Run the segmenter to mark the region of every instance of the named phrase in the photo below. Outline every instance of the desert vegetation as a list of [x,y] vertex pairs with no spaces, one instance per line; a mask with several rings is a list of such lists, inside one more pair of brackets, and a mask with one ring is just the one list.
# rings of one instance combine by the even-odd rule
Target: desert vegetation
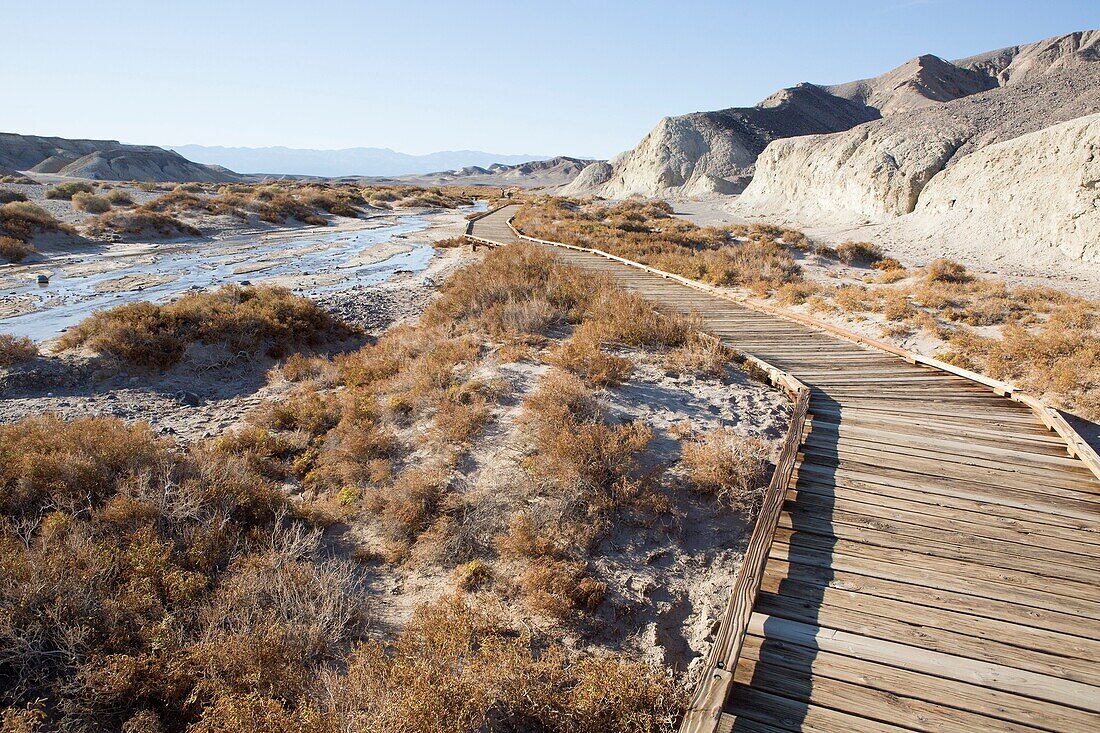
[[80,193],[91,194],[95,194],[95,187],[90,183],[83,181],[66,181],[47,190],[45,194],[45,199],[71,200],[75,194]]
[[787,248],[798,233],[758,226],[735,228],[701,228],[672,216],[672,209],[666,202],[631,200],[610,204],[601,202],[583,203],[557,198],[544,197],[524,207],[515,218],[514,225],[529,236],[599,249],[671,272],[716,285],[744,287],[763,295],[784,284],[801,280],[801,272]]
[[[279,182],[267,184],[228,184],[216,187],[205,184],[180,184],[138,207],[126,192],[116,189],[101,197],[72,191],[74,206],[80,210],[102,214],[88,221],[86,228],[89,234],[99,237],[111,235],[172,237],[182,235],[196,236],[201,233],[196,224],[204,225],[200,218],[226,216],[280,225],[296,222],[316,226],[328,226],[331,216],[358,218],[373,208],[414,207],[450,208],[472,204],[475,191],[463,188],[427,189],[412,187],[362,187],[349,184],[304,184]],[[124,210],[108,211],[113,206],[128,207]],[[163,187],[154,187],[150,191],[162,191]]]
[[38,354],[38,348],[31,339],[24,337],[17,337],[10,334],[0,334],[0,366],[9,366],[32,358]]
[[18,200],[3,204],[0,208],[0,236],[5,236],[25,242],[29,242],[36,234],[58,232],[71,232],[71,228],[61,224],[44,209],[31,202]]
[[22,261],[32,254],[36,252],[35,248],[28,242],[13,237],[5,236],[0,236],[0,260],[13,263],[17,263]]
[[[872,242],[846,241],[833,248],[815,243],[798,231],[762,224],[708,230],[671,217],[671,208],[665,203],[630,200],[614,204],[532,196],[513,222],[524,234],[602,250],[704,282],[745,288],[785,305],[804,308],[812,314],[879,323],[879,336],[899,340],[929,336],[937,345],[931,354],[944,360],[1010,382],[1051,400],[1054,404],[1091,419],[1100,418],[1100,307],[1093,301],[1041,287],[1012,287],[1001,281],[975,275],[958,263],[944,258],[910,271]],[[792,255],[801,253],[863,270],[862,282],[837,284],[804,279]],[[609,371],[605,379],[614,379],[614,364],[593,365]],[[564,353],[564,357],[580,362],[578,354]]]
[[112,209],[110,201],[106,197],[84,192],[78,192],[73,194],[71,198],[74,209],[93,214],[102,214]]
[[[714,377],[729,367],[733,355],[701,336],[693,319],[656,313],[637,297],[566,266],[539,249],[513,245],[453,275],[417,324],[398,325],[361,349],[333,357],[292,354],[270,376],[283,390],[230,433],[184,447],[117,419],[34,417],[0,428],[0,607],[5,724],[41,729],[392,731],[460,730],[661,731],[673,729],[685,701],[684,688],[668,669],[609,649],[582,650],[559,643],[561,623],[582,637],[609,590],[593,559],[611,526],[673,526],[677,491],[705,498],[721,492],[645,462],[656,428],[609,410],[607,386],[629,381],[638,363]],[[64,342],[157,368],[177,360],[189,344],[215,342],[285,354],[343,329],[283,290],[227,287],[164,305],[134,304],[97,314],[66,334]],[[443,581],[394,635],[377,627],[365,602],[367,578],[383,568],[441,567]],[[464,481],[476,442],[504,433],[526,448],[511,497],[471,490]],[[762,480],[761,465],[747,461],[714,478],[751,493]],[[323,539],[334,522],[353,530]],[[504,373],[524,374],[522,384],[503,378]]]
[[264,352],[273,357],[284,356],[297,349],[317,346],[351,336],[349,327],[330,316],[306,298],[295,296],[285,289],[269,286],[246,287],[226,286],[212,293],[189,293],[170,303],[158,304],[142,301],[95,313],[67,332],[58,343],[61,349],[83,347],[102,355],[118,358],[138,367],[153,369],[168,368],[182,359],[188,347],[197,342],[222,347],[228,354]]
[[906,270],[895,260],[880,258],[861,284],[835,285],[805,282],[780,288],[776,296],[784,305],[802,305],[811,313],[877,323],[881,336],[900,340],[920,336],[934,340],[934,357],[1017,385],[1085,418],[1100,419],[1100,304],[1049,288],[1014,286],[969,272],[962,264],[945,259],[935,260],[925,267]]

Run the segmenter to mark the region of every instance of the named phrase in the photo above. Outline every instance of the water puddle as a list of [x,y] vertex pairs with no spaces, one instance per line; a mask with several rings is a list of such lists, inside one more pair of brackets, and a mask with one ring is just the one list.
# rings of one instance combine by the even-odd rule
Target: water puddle
[[[41,341],[53,338],[94,311],[140,300],[162,302],[193,289],[205,289],[226,284],[275,282],[305,294],[337,291],[356,286],[380,283],[400,271],[419,272],[427,267],[435,251],[429,244],[404,242],[400,237],[427,229],[430,221],[422,215],[399,216],[393,224],[364,230],[310,233],[297,238],[280,235],[277,241],[238,240],[182,245],[165,245],[161,251],[127,257],[94,268],[95,260],[60,264],[52,268],[48,285],[38,285],[32,275],[23,283],[0,291],[6,300],[18,303],[22,312],[0,320],[0,331]],[[481,201],[472,211],[485,209]]]

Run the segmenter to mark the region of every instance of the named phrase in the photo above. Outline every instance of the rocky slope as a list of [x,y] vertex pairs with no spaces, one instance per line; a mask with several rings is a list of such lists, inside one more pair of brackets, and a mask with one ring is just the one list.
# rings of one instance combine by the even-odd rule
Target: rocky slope
[[838,221],[873,221],[914,211],[924,188],[939,173],[985,147],[1085,115],[1100,112],[1100,63],[1077,68],[1056,70],[941,105],[920,107],[902,116],[892,116],[836,134],[787,139],[774,142],[758,157],[755,177],[738,201],[737,209],[784,214],[798,220],[810,216]]
[[776,93],[755,107],[730,109],[664,118],[637,146],[618,161],[611,175],[599,191],[602,196],[619,197],[633,194],[658,195],[675,188],[685,195],[710,192],[737,193],[748,183],[756,156],[773,140],[785,137],[843,130],[878,117],[879,113],[870,107],[830,94],[822,88],[811,84],[803,84]]
[[914,224],[937,228],[946,237],[971,240],[975,249],[986,252],[990,258],[1073,260],[1100,264],[1100,114],[1093,114],[991,145],[963,158],[931,179],[923,191],[911,218]]
[[[801,85],[780,91],[753,107],[699,113],[663,119],[641,143],[618,160],[609,175],[603,167],[581,178],[571,189],[574,194],[590,193],[615,197],[631,195],[693,195],[706,192],[737,193],[752,179],[759,155],[774,140],[853,130],[853,138],[845,138],[847,147],[854,150],[865,123],[874,125],[879,118],[902,120],[888,134],[901,134],[909,117],[998,89],[1025,85],[1055,74],[1070,75],[1089,68],[1100,48],[1100,31],[1085,31],[950,62],[931,55],[922,55],[878,77],[832,86]],[[926,156],[943,164],[955,154],[949,135],[929,143]],[[912,191],[901,189],[889,192],[888,209],[913,205]],[[982,129],[976,135],[959,134],[975,150],[980,140],[987,144],[1003,137],[982,138]],[[1046,124],[1067,119],[1053,115]],[[1047,90],[1032,88],[1035,94],[1045,95]]]
[[0,133],[0,166],[15,170],[101,180],[184,181],[220,182],[238,180],[238,176],[227,169],[195,163],[172,151],[153,146],[127,145],[107,140],[85,140],[4,133]]

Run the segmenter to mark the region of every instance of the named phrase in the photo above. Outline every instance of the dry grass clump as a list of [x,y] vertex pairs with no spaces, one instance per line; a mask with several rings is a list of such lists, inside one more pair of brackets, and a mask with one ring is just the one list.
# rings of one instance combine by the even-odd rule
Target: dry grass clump
[[438,249],[455,248],[462,248],[470,245],[470,241],[461,236],[457,236],[436,241],[432,243],[433,247]]
[[346,678],[334,691],[335,727],[342,730],[530,730],[585,733],[646,733],[672,730],[685,699],[666,674],[643,664],[628,662],[614,656],[576,658],[556,642],[533,637],[528,633],[514,634],[483,607],[470,605],[458,597],[448,597],[421,607],[390,649],[374,643],[360,647],[352,656]]
[[98,216],[90,220],[86,226],[86,231],[93,236],[115,235],[152,236],[167,238],[178,236],[200,236],[202,231],[168,214],[139,207],[131,210],[115,210]]
[[76,193],[94,194],[95,190],[94,186],[88,183],[80,181],[67,181],[51,188],[46,191],[44,198],[54,200],[71,200]]
[[560,371],[550,371],[524,403],[523,417],[531,433],[534,454],[528,463],[531,471],[563,493],[578,523],[576,528],[586,544],[601,530],[601,522],[610,510],[629,503],[643,490],[638,458],[653,437],[652,429],[640,422],[610,423],[599,400],[576,376]]
[[788,251],[784,237],[801,242],[791,231],[759,226],[738,228],[734,230],[700,227],[670,216],[672,208],[663,202],[645,202],[630,200],[615,204],[597,203],[585,204],[549,197],[524,207],[515,218],[515,226],[529,236],[598,249],[688,277],[717,285],[746,287],[763,294],[786,283],[801,280],[800,270]]
[[685,344],[698,323],[685,317],[660,314],[638,296],[622,290],[607,280],[561,264],[552,254],[535,246],[514,245],[489,252],[477,267],[461,270],[447,280],[442,289],[442,296],[427,309],[421,320],[427,325],[453,324],[461,328],[485,330],[493,336],[508,339],[522,339],[547,334],[551,328],[583,322],[582,338],[593,339],[603,345],[619,345],[665,349]]
[[350,328],[313,304],[310,300],[294,295],[286,289],[268,286],[242,287],[229,285],[210,293],[189,293],[174,302],[162,305],[145,302],[127,304],[95,313],[67,332],[58,343],[62,349],[84,346],[100,354],[119,358],[144,368],[167,368],[178,362],[192,343],[199,342],[224,346],[229,353],[264,351],[268,356],[281,357],[296,348],[317,346],[350,336]]
[[1071,311],[1066,318],[1056,311],[1040,326],[1031,328],[1011,323],[1002,327],[999,338],[984,337],[965,329],[956,329],[947,336],[949,351],[936,356],[970,369],[979,370],[995,378],[1012,383],[1036,394],[1044,395],[1055,403],[1089,420],[1100,420],[1100,336],[1093,322],[1077,320]]
[[6,235],[22,241],[28,241],[37,233],[64,231],[71,231],[42,208],[28,201],[16,201],[0,205],[0,235]]
[[962,264],[946,259],[941,258],[934,261],[925,268],[924,280],[929,283],[949,283],[960,284],[970,282],[973,278]]
[[135,204],[129,192],[121,189],[111,189],[105,196],[106,200],[112,205],[117,206],[131,206]]
[[111,210],[111,202],[105,197],[83,192],[78,192],[72,195],[72,204],[74,209],[94,214],[101,214]]
[[733,508],[754,514],[759,508],[767,486],[768,474],[768,444],[758,438],[741,436],[729,428],[718,428],[682,445],[682,462],[692,483],[701,491],[713,495]]
[[873,266],[884,259],[884,251],[879,247],[869,242],[845,241],[836,247],[836,258],[848,264]]
[[9,366],[32,358],[39,353],[37,345],[30,339],[26,337],[19,337],[9,334],[0,334],[0,366]]
[[0,188],[0,205],[20,201],[27,201],[26,195],[21,192],[10,189]]
[[0,259],[14,263],[20,262],[36,252],[36,249],[29,243],[13,237],[4,236],[0,236]]
[[0,639],[5,650],[1,704],[15,707],[42,700],[50,729],[131,729],[140,724],[167,731],[184,731],[228,700],[246,701],[257,696],[281,700],[290,709],[313,704],[321,671],[336,666],[353,641],[361,636],[356,584],[348,566],[319,557],[319,539],[289,517],[281,492],[236,460],[198,447],[183,453],[142,426],[128,426],[115,419],[91,418],[67,422],[47,415],[0,427],[0,566],[5,581],[0,588]]
[[591,386],[615,386],[628,380],[634,369],[633,362],[629,359],[607,353],[602,349],[598,338],[589,331],[579,331],[551,355],[549,362],[578,376]]
[[[484,608],[451,595],[421,606],[393,643],[368,642],[356,573],[349,563],[324,559],[319,536],[294,517],[279,489],[241,461],[200,445],[181,452],[146,428],[103,417],[64,422],[48,415],[0,427],[0,605],[0,640],[5,650],[1,694],[6,729],[104,729],[242,733],[257,729],[323,733],[351,730],[469,730],[489,727],[557,731],[671,731],[685,698],[665,672],[615,656],[581,657],[551,639],[513,631]],[[475,563],[460,567],[456,582],[472,591],[490,580],[486,566]],[[424,497],[410,489],[397,502],[410,527],[418,524]]]
[[664,355],[663,362],[665,368],[682,374],[689,373],[708,375],[716,377],[723,377],[727,367],[736,357],[735,351],[724,345],[720,340],[696,330],[685,343],[669,351]]

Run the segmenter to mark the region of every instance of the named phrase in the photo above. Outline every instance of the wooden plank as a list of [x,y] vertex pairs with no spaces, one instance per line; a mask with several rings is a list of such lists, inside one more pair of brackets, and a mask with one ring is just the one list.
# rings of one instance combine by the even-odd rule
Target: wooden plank
[[914,565],[921,557],[884,549],[867,547],[826,552],[800,542],[793,546],[779,538],[772,548],[772,559],[815,566],[829,570],[835,570],[957,593],[968,594],[1081,617],[1095,621],[1100,619],[1100,603],[1071,595],[1042,578],[1020,573],[995,573],[977,566],[943,559],[926,567]]
[[1076,581],[1087,586],[1096,579],[1096,559],[1033,545],[1029,548],[1022,544],[944,530],[912,523],[899,522],[834,510],[829,514],[814,513],[791,504],[780,518],[779,527],[793,532],[808,533],[824,538],[833,538],[880,548],[890,548],[933,558],[949,558],[992,568],[1003,568],[1008,571],[1023,571],[1047,578]]
[[809,403],[809,392],[803,387],[797,394],[789,427],[741,566],[729,598],[720,628],[712,648],[707,670],[690,703],[681,728],[684,733],[714,731],[720,719],[721,703],[726,699],[732,676],[721,672],[734,670],[768,557],[775,528],[791,478]]
[[[839,618],[855,619],[849,614],[859,614],[878,629],[889,631],[889,623],[900,623],[925,629],[922,634],[934,635],[942,633],[953,639],[958,636],[971,637],[998,645],[999,653],[1014,654],[1022,650],[1040,655],[1026,657],[1036,659],[1036,664],[1056,668],[1060,665],[1069,665],[1070,670],[1079,670],[1083,675],[1092,676],[1100,659],[1100,622],[1079,619],[1077,633],[1089,636],[1076,636],[999,620],[907,599],[900,601],[850,589],[839,588],[818,582],[776,577],[770,571],[765,577],[757,607],[760,611],[817,624],[811,616],[826,607]],[[777,612],[776,608],[785,608],[795,616]],[[774,611],[764,610],[764,598]],[[833,627],[821,616],[820,623]],[[1090,664],[1067,663],[1068,659]],[[956,653],[964,655],[960,644]],[[1062,677],[1064,672],[1048,672]]]
[[902,727],[826,707],[808,704],[770,693],[753,686],[736,685],[732,691],[730,703],[726,711],[735,718],[731,730],[738,731],[742,720],[747,719],[770,725],[784,727],[790,730],[819,733],[900,733],[906,730]]
[[955,733],[959,731],[1003,731],[1013,733],[1033,733],[1041,729],[1001,719],[996,719],[957,708],[930,702],[908,695],[909,689],[899,693],[885,692],[865,685],[853,684],[826,677],[817,677],[812,680],[805,674],[799,674],[786,667],[749,655],[738,668],[736,681],[744,685],[749,685],[787,699],[840,711],[881,722],[902,726],[906,729],[934,733]]
[[762,591],[777,593],[787,580],[812,584],[822,588],[860,593],[907,603],[949,609],[975,617],[997,620],[1093,641],[1093,623],[1076,614],[1054,611],[1013,601],[1007,601],[987,596],[940,589],[901,580],[886,579],[830,567],[823,567],[780,559],[773,554],[769,561],[761,587]]
[[894,487],[905,490],[924,492],[930,496],[956,498],[1007,506],[1035,513],[1037,522],[1042,517],[1063,518],[1069,525],[1092,530],[1097,527],[1097,515],[1095,502],[1061,495],[1052,495],[1031,489],[1018,489],[973,481],[952,480],[947,478],[896,471],[882,467],[865,466],[853,463],[844,466],[822,465],[803,460],[797,467],[796,479],[808,478],[818,483],[860,487],[873,493],[883,487]]
[[1021,695],[1100,714],[1100,689],[1095,686],[1003,666],[998,664],[927,650],[915,651],[911,646],[754,613],[750,621],[750,633],[767,638],[775,638],[809,647],[936,676]]
[[1073,730],[1088,731],[1100,728],[1100,716],[1075,709],[954,680],[917,673],[896,667],[807,647],[777,639],[750,635],[746,640],[743,656],[757,660],[763,659],[773,666],[788,670],[791,676],[811,674],[815,680],[825,678],[862,686],[892,694],[899,694],[984,716],[987,720],[985,724],[968,730],[1001,730],[1005,722],[1060,733]]
[[[830,602],[805,601],[795,594],[760,593],[755,612],[816,626],[820,626],[905,645],[914,649],[947,653],[960,657],[1000,664],[1007,668],[1022,670],[1086,684],[1095,684],[1096,660],[1053,655],[1022,646],[1015,646],[979,634],[982,625],[993,626],[986,620],[979,621],[954,618],[966,625],[959,629],[941,628],[931,621],[935,618],[948,618],[947,614],[936,614],[921,606],[902,603],[889,603],[870,597],[831,595]],[[890,609],[907,614],[900,620],[885,615]],[[874,614],[875,607],[882,610]]]
[[994,506],[981,507],[975,502],[957,501],[958,507],[949,503],[930,501],[931,497],[921,492],[906,492],[898,490],[875,494],[836,485],[819,484],[803,479],[795,482],[795,486],[788,491],[788,512],[796,507],[800,510],[816,512],[820,516],[828,516],[835,509],[873,518],[896,522],[905,522],[973,536],[1020,543],[1025,547],[1036,546],[1060,550],[1090,557],[1100,557],[1100,533],[1079,530],[1059,524],[1040,524],[1032,522],[1027,514],[1011,518],[990,513],[1002,508]]
[[1013,471],[1008,463],[1000,467],[985,465],[975,465],[979,462],[959,463],[924,456],[910,457],[902,453],[842,446],[830,447],[815,443],[804,446],[804,460],[817,465],[843,468],[849,465],[872,467],[889,475],[910,474],[938,479],[951,479],[1051,494],[1093,504],[1100,504],[1100,496],[1090,489],[1090,485],[1062,472]]

